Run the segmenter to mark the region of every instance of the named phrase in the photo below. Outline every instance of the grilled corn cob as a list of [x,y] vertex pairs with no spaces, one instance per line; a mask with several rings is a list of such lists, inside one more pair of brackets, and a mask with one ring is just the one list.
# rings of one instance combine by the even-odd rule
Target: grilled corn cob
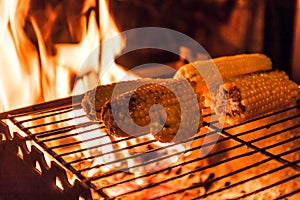
[[145,78],[147,79],[140,79],[132,81],[125,81],[117,83],[114,83],[106,85],[100,85],[96,87],[96,88],[85,93],[85,94],[81,103],[82,106],[84,110],[87,114],[87,116],[90,120],[95,121],[101,120],[101,115],[100,115],[103,105],[110,99],[112,95],[116,85],[118,84],[117,91],[119,93],[124,93],[134,89],[135,88],[142,84],[150,82],[162,82],[173,81],[169,79],[151,79]]
[[113,89],[116,84],[117,83],[113,83],[113,84],[101,86],[98,86],[96,89],[86,92],[81,103],[83,109],[86,113],[88,118],[94,121],[101,117],[100,116],[101,109],[105,102],[109,100],[111,96]]
[[[184,77],[189,81],[194,88],[197,93],[203,95],[202,99],[206,101],[205,106],[211,106],[210,98],[206,84],[208,84],[204,80],[202,76],[200,75],[199,71],[204,68],[211,68],[215,65],[219,71],[222,79],[226,79],[241,75],[255,72],[263,70],[272,70],[272,63],[270,59],[266,55],[260,54],[239,54],[241,55],[218,57],[220,58],[215,58],[211,60],[204,60],[198,61],[182,66],[177,72],[174,76],[174,78],[179,79]],[[209,73],[205,75],[205,80],[210,80],[209,84],[214,83],[217,78],[214,72]]]
[[[104,123],[107,133],[111,135],[124,137],[136,133],[141,134],[145,134],[149,133],[153,134],[156,139],[161,142],[175,142],[190,137],[194,135],[202,125],[202,119],[198,103],[192,88],[187,89],[186,86],[190,87],[188,83],[184,81],[174,80],[167,83],[151,83],[144,85],[133,91],[125,93],[105,103],[103,107],[101,119]],[[129,109],[130,117],[126,117],[126,108]],[[162,105],[155,108],[152,106],[157,104]],[[129,106],[124,103],[127,99],[129,102]],[[121,122],[122,127],[119,126],[118,122]],[[115,112],[111,107],[116,107]]]
[[222,85],[220,85],[214,100],[214,107],[216,114],[226,113],[225,121],[230,124],[236,124],[269,112],[272,112],[285,107],[294,103],[299,99],[299,90],[297,84],[289,79],[286,73],[281,71],[272,71],[274,72],[256,73],[240,77],[227,81]]

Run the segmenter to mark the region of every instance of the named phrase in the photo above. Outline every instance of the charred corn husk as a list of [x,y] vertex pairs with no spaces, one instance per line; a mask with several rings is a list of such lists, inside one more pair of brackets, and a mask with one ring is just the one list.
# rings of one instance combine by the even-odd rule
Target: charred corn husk
[[[161,142],[174,142],[191,137],[195,134],[202,125],[202,119],[197,99],[192,88],[189,89],[190,91],[186,88],[187,82],[185,81],[174,80],[167,83],[151,83],[144,85],[133,91],[125,93],[105,103],[103,107],[101,118],[104,123],[107,133],[111,135],[123,137],[137,134],[145,134],[149,133],[153,134],[156,139]],[[127,108],[130,117],[126,116]],[[122,124],[118,124],[119,121]]]
[[227,81],[222,85],[220,85],[215,97],[214,98],[214,107],[216,114],[226,113],[225,122],[232,124],[239,123],[258,116],[284,108],[296,102],[299,98],[299,92],[298,85],[290,79],[285,72],[277,71],[273,71],[274,72],[256,73],[240,77]]
[[97,88],[93,90],[86,92],[81,103],[83,109],[86,113],[88,118],[93,121],[98,119],[99,117],[100,119],[100,114],[102,107],[106,101],[108,101],[110,98],[114,87],[116,83],[113,83],[113,84],[101,86],[97,86]]
[[106,85],[100,85],[96,87],[96,88],[85,93],[85,94],[81,103],[82,106],[84,110],[87,114],[87,116],[90,120],[97,121],[101,119],[101,115],[100,115],[102,107],[111,97],[116,86],[118,84],[117,91],[114,91],[121,94],[129,91],[132,90],[140,85],[149,82],[159,82],[172,81],[169,79],[137,79],[139,80],[129,81],[125,81],[117,83],[114,83]]
[[[207,102],[205,104],[206,106],[210,106],[210,98],[208,93],[208,89],[206,84],[211,84],[215,83],[217,78],[215,72],[201,74],[206,77],[201,76],[199,72],[205,68],[211,68],[216,66],[219,71],[220,75],[222,79],[226,79],[238,76],[263,70],[272,70],[272,63],[270,59],[266,55],[262,54],[239,54],[241,55],[219,57],[211,60],[204,60],[198,61],[182,66],[173,77],[177,79],[185,78],[189,81],[194,88],[196,92],[201,94]],[[205,82],[205,80],[209,80],[209,83]]]

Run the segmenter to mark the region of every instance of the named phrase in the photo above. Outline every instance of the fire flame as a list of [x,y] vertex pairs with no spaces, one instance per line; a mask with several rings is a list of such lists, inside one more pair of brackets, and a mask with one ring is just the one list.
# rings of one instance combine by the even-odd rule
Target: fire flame
[[[54,21],[58,19],[57,8],[47,5],[45,13],[48,19],[46,24],[41,24],[37,15],[30,10],[31,1],[27,0],[23,1],[19,0],[5,0],[0,4],[2,11],[1,21],[2,29],[0,33],[0,39],[1,43],[0,52],[0,62],[1,66],[0,83],[0,111],[4,111],[69,96],[75,91],[79,91],[82,93],[95,86],[95,80],[101,80],[101,84],[106,84],[117,81],[126,74],[126,70],[121,66],[114,63],[110,66],[108,71],[103,71],[102,63],[108,63],[113,60],[116,55],[120,53],[125,44],[125,39],[118,35],[119,31],[117,27],[109,13],[107,1],[99,1],[99,10],[96,9],[96,2],[90,0],[84,1],[84,5],[82,5],[82,12],[78,24],[81,34],[79,43],[72,44],[68,43],[53,44],[52,48],[56,51],[55,55],[51,55],[47,49],[46,41],[53,28]],[[114,36],[119,37],[115,44],[99,48],[100,43]],[[24,29],[27,22],[32,28],[33,32]],[[76,83],[72,83],[76,75],[81,77]],[[71,34],[75,34],[76,30],[70,25],[70,30]],[[98,20],[97,18],[96,11],[100,13]],[[87,18],[86,13],[92,9]],[[90,58],[92,52],[96,55]],[[34,44],[33,40],[37,40],[37,44]],[[134,79],[137,77],[132,75],[131,78]],[[68,21],[69,25],[73,21]]]
[[[121,80],[126,75],[127,79],[135,79],[138,77],[128,73],[122,66],[118,65],[113,61],[116,55],[120,53],[125,44],[125,39],[119,35],[120,32],[109,12],[107,1],[99,0],[98,5],[99,10],[95,9],[97,7],[95,1],[89,0],[83,2],[81,17],[77,20],[80,31],[76,31],[72,25],[72,21],[68,21],[70,34],[75,35],[79,38],[79,43],[68,43],[52,44],[51,48],[54,48],[54,54],[49,53],[49,45],[47,41],[54,25],[55,20],[57,20],[59,7],[46,6],[47,23],[42,24],[39,18],[34,13],[30,12],[31,0],[5,0],[0,3],[0,9],[2,9],[0,37],[1,46],[0,47],[0,66],[1,70],[0,77],[0,112],[44,102],[69,96],[73,94],[82,93],[90,89],[94,88],[96,83],[107,84]],[[84,141],[79,148],[95,149],[94,150],[86,151],[83,155],[79,154],[73,156],[79,156],[90,157],[100,152],[104,155],[93,161],[90,167],[102,165],[109,162],[113,162],[118,157],[122,157],[126,158],[132,155],[125,147],[136,144],[140,142],[134,138],[128,142],[120,141],[118,144],[120,148],[126,149],[118,153],[111,153],[114,149],[111,142],[119,139],[109,137],[99,129],[95,131],[86,131],[85,139],[94,138],[96,134],[105,136],[98,140]],[[174,156],[160,162],[159,164],[155,163],[146,167],[133,167],[144,162],[140,159],[127,159],[126,167],[131,168],[130,172],[137,176],[151,170],[155,170],[157,165],[164,166],[170,163],[175,163],[180,157]],[[117,162],[104,167],[94,168],[86,173],[89,178],[98,173],[104,173],[116,168],[123,167],[121,162]],[[176,145],[171,148],[167,148],[160,154],[165,154],[184,151],[183,145]],[[104,45],[99,48],[100,43],[107,40],[112,37],[117,37],[114,44]],[[136,185],[141,186],[148,183],[141,179],[136,179]],[[154,140],[153,136],[149,134],[142,139],[148,141]],[[159,147],[169,146],[155,141],[152,145]],[[56,117],[51,117],[43,120],[47,121],[57,121]],[[31,32],[25,29],[26,22],[30,24]],[[76,136],[70,140],[80,141],[83,139]],[[57,185],[62,189],[64,188],[58,180]],[[69,177],[71,182],[74,182],[74,177]],[[89,120],[83,117],[80,122]],[[74,84],[74,77],[79,77]],[[95,150],[97,144],[102,146]],[[75,113],[79,116],[84,113]],[[97,19],[97,11],[99,14],[99,19]],[[87,18],[86,12],[90,12]],[[43,129],[38,131],[47,131]],[[60,145],[54,144],[48,143],[52,145]]]
[[0,62],[1,67],[0,82],[0,103],[2,110],[6,110],[33,104],[41,101],[41,90],[39,82],[39,67],[38,52],[27,36],[23,29],[25,21],[26,11],[28,8],[29,1],[15,1],[17,0],[9,1],[7,0],[2,2],[1,8],[4,14],[1,20],[4,28],[1,31],[0,43],[1,41],[0,53],[1,57]]

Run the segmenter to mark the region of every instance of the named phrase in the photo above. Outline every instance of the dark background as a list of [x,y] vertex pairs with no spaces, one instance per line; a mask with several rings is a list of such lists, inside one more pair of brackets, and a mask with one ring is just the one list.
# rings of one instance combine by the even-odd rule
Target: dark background
[[[110,10],[117,24],[121,31],[139,27],[153,26],[158,27],[163,27],[176,30],[189,36],[194,39],[206,49],[209,54],[213,57],[243,53],[259,52],[264,53],[272,59],[274,67],[281,69],[291,74],[295,17],[296,9],[296,0],[179,0],[153,0],[149,1],[133,0],[108,0]],[[98,11],[99,2],[95,1],[95,7],[83,12],[84,0],[31,0],[29,15],[39,19],[39,25],[47,47],[48,53],[54,55],[56,52],[54,45],[60,43],[79,43],[82,30],[78,23],[80,17],[84,16],[88,18],[92,11]],[[144,49],[123,56],[117,61],[121,64],[129,68],[146,63],[156,62],[161,63],[166,63],[178,60],[178,56],[165,52]],[[24,26],[32,42],[37,44],[31,25],[28,23]],[[52,22],[49,16],[55,11],[56,17]],[[49,33],[49,24],[53,27]],[[74,31],[70,34],[70,28]]]
[[[246,41],[239,46],[233,46],[223,38],[219,31],[221,26],[226,26],[229,22],[233,12],[239,4],[239,0],[183,0],[173,1],[168,0],[164,1],[156,0],[150,1],[128,0],[110,0],[110,8],[114,17],[121,30],[127,30],[132,28],[148,26],[155,26],[173,29],[184,33],[199,42],[208,52],[212,57],[216,57],[226,55],[232,55],[240,53],[249,53],[254,52],[251,46],[252,40],[248,38],[250,33],[243,35]],[[236,24],[237,28],[241,26],[247,28],[253,28],[253,23],[257,20],[262,20],[264,24],[262,32],[257,34],[261,34],[262,40],[261,48],[258,51],[266,54],[272,59],[274,67],[281,69],[289,73],[291,72],[291,64],[293,45],[293,38],[296,7],[296,0],[252,0],[246,5],[252,19],[248,20],[247,24]],[[144,57],[145,61],[137,61],[141,56],[135,54],[143,55],[143,52],[130,55],[122,61],[128,65],[140,64],[149,61]],[[260,5],[264,13],[261,19],[257,19],[256,13]],[[156,56],[158,61],[166,61],[166,55],[161,58]],[[256,30],[251,30],[255,33]]]

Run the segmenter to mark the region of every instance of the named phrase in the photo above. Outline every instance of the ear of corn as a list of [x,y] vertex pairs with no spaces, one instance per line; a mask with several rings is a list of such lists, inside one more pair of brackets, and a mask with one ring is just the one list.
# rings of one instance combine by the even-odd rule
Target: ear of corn
[[222,85],[220,86],[214,99],[214,107],[216,114],[226,113],[225,121],[230,124],[236,124],[269,112],[273,112],[279,109],[281,109],[296,102],[299,97],[299,90],[297,84],[289,79],[285,72],[273,71],[274,72],[256,73],[249,75],[243,76],[227,81]]
[[239,55],[222,57],[213,59],[217,67],[218,68],[223,79],[226,79],[241,75],[255,72],[263,70],[271,70],[272,68],[272,63],[270,59],[266,55],[262,54],[241,54]]
[[[200,75],[199,71],[203,70],[205,68],[211,68],[216,66],[220,74],[222,79],[226,79],[230,78],[263,70],[272,70],[272,63],[270,59],[266,55],[260,54],[240,54],[233,56],[227,56],[211,59],[213,60],[202,60],[198,61],[182,66],[177,72],[174,76],[175,79],[186,78],[191,84],[194,88],[196,92],[203,96],[206,102],[205,105],[210,107],[210,96],[206,84],[212,84],[217,81],[217,78],[215,72],[207,73]],[[205,80],[210,80],[210,83],[205,82]]]
[[[102,120],[106,128],[106,132],[111,135],[118,136],[128,136],[136,134],[144,134],[151,133],[158,141],[163,142],[179,141],[185,139],[194,135],[202,125],[202,119],[199,107],[197,104],[198,102],[192,89],[190,87],[190,92],[186,87],[187,83],[184,81],[177,81],[175,80],[168,83],[165,82],[160,84],[156,83],[151,83],[144,85],[133,91],[125,93],[108,102],[103,106],[102,115]],[[130,117],[126,116],[126,109],[128,105],[124,104],[129,99],[129,110]],[[120,127],[117,122],[121,122],[122,127]],[[111,107],[116,107],[115,112]],[[155,107],[158,103],[161,106]]]
[[117,84],[117,88],[116,92],[121,94],[132,90],[139,86],[140,84],[144,84],[150,82],[164,82],[173,81],[170,79],[153,79],[147,78],[145,79],[140,79],[132,81],[125,81],[117,83],[114,83],[106,85],[100,85],[96,87],[96,88],[85,93],[85,94],[81,103],[82,106],[84,110],[87,114],[87,117],[91,120],[96,121],[101,119],[100,113],[104,104],[111,99],[113,92]]
[[115,83],[113,84],[101,86],[97,86],[97,88],[93,90],[86,92],[81,103],[83,110],[87,113],[87,117],[91,120],[95,121],[96,120],[100,117],[99,113],[100,114],[103,104],[110,99]]

